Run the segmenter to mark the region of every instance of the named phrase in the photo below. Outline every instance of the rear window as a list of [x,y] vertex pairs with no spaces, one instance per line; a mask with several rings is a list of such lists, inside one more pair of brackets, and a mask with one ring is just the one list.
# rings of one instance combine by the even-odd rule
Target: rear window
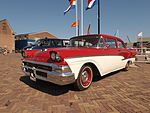
[[118,48],[125,48],[125,47],[122,42],[118,40]]
[[116,40],[111,38],[104,38],[105,42],[109,49],[110,48],[116,48]]

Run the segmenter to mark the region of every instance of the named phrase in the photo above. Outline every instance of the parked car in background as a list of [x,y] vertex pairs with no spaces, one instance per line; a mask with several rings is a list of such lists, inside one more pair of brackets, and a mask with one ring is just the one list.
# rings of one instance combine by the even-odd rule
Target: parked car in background
[[67,39],[51,39],[46,38],[38,40],[37,40],[35,44],[33,45],[35,46],[29,47],[24,48],[22,52],[22,56],[28,58],[32,58],[34,54],[35,53],[39,51],[45,51],[45,49],[52,48],[65,47],[69,45],[69,40]]
[[23,48],[27,46],[31,46],[34,45],[35,41],[36,40],[32,40],[29,39],[25,40],[15,40],[15,51],[17,52],[21,52]]
[[29,59],[31,60],[25,58],[22,62],[22,68],[26,75],[29,75],[31,80],[35,81],[38,79],[45,81],[48,81],[59,85],[74,84],[78,90],[83,90],[88,88],[91,84],[94,77],[98,75],[99,76],[103,76],[109,73],[122,69],[128,70],[129,66],[129,65],[133,63],[135,59],[136,51],[131,49],[127,49],[125,46],[124,42],[120,39],[116,37],[102,34],[100,35],[88,35],[75,37],[71,38],[70,43],[70,47],[64,48],[58,48],[48,49],[45,51],[41,51],[36,54],[33,59]]

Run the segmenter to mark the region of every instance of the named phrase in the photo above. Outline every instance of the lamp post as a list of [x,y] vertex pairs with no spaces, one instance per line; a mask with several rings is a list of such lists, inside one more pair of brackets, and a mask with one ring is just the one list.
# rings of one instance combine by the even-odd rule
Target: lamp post
[[84,8],[83,10],[84,6],[84,2],[85,1],[81,0],[81,35],[84,35],[84,13],[83,15],[84,11],[83,12]]
[[[76,1],[76,22],[78,22],[78,3],[77,0]],[[76,36],[80,35],[79,34],[79,30],[77,29],[79,29],[79,25],[77,25],[76,28]],[[78,24],[79,24],[80,23],[78,23]]]
[[98,34],[100,34],[100,0],[98,0]]

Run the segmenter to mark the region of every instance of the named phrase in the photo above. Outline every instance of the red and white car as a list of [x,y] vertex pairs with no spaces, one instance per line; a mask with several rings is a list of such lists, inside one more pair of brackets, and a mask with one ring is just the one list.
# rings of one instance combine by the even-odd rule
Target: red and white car
[[100,35],[88,35],[76,37],[71,38],[70,43],[71,47],[63,48],[54,48],[50,50],[44,51],[42,51],[35,55],[35,56],[32,60],[24,59],[23,62],[23,69],[25,73],[25,74],[29,75],[32,80],[36,81],[36,79],[38,79],[51,82],[60,85],[64,85],[74,83],[76,87],[80,90],[83,90],[88,88],[91,84],[93,79],[96,75],[103,76],[107,74],[121,69],[125,69],[127,70],[130,64],[134,62],[136,53],[136,51],[131,49],[127,49],[125,46],[124,42],[120,39],[116,37],[102,34]]

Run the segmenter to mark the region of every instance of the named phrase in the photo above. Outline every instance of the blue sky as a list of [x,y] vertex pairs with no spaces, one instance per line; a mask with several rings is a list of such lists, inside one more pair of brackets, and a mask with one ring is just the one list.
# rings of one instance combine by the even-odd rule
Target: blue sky
[[[0,20],[3,19],[7,19],[15,32],[18,34],[23,33],[27,33],[43,31],[47,31],[53,34],[59,38],[69,38],[75,35],[75,28],[71,28],[70,25],[74,20],[75,22],[75,9],[70,10],[64,17],[63,11],[67,8],[69,4],[68,0],[0,0]],[[101,0],[101,29],[103,34],[107,34],[114,35],[118,28],[120,36],[124,41],[127,41],[127,34],[131,40],[134,41],[137,39],[137,34],[142,31],[144,36],[150,36],[150,0]],[[91,9],[89,10],[84,12],[84,28],[85,32],[87,32],[87,28],[90,23],[91,25],[91,33],[93,34],[97,33],[97,7],[96,5]],[[84,0],[84,8],[88,7],[87,6],[87,0]],[[80,0],[78,0],[78,9],[80,9]],[[80,15],[80,10],[79,13]]]

